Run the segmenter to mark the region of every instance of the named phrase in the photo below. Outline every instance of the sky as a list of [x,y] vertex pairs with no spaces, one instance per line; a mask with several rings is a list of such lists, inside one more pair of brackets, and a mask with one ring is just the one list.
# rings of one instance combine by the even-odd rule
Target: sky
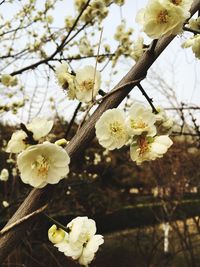
[[[153,97],[155,105],[161,105],[168,108],[170,105],[166,98],[158,92],[155,81],[155,87],[152,77],[154,71],[155,73],[165,81],[167,85],[173,89],[179,103],[183,102],[189,105],[200,105],[200,92],[199,88],[200,79],[199,75],[200,65],[200,60],[197,60],[190,49],[182,49],[181,45],[186,39],[186,38],[191,36],[191,33],[185,33],[180,36],[176,37],[149,70],[147,78],[142,84],[149,95]],[[148,43],[151,41],[145,34],[140,32],[140,27],[134,20],[139,9],[145,7],[147,0],[126,0],[126,4],[120,8],[117,6],[112,5],[109,15],[103,23],[103,39],[108,40],[111,47],[115,45],[115,41],[111,37],[113,34],[113,29],[120,23],[122,19],[125,19],[127,23],[127,27],[133,27],[135,31],[133,36],[136,38],[141,33],[145,38],[145,42]],[[56,96],[56,99],[58,108],[57,112],[62,115],[65,119],[70,119],[74,109],[78,102],[66,101],[61,101],[66,97],[64,93],[57,84],[54,77],[52,77],[50,88],[46,94],[46,99]],[[65,17],[69,15],[75,16],[75,12],[73,6],[73,0],[61,0],[52,14],[54,19],[53,27],[59,27],[63,25]],[[110,89],[127,73],[134,63],[132,60],[122,59],[117,66],[118,74],[114,76],[110,85]],[[7,6],[5,10],[2,4],[0,12],[5,14],[8,19],[12,17],[15,7],[11,5]],[[19,123],[21,120],[24,121],[31,119],[27,117],[27,110],[24,110],[21,115],[16,117],[13,121]],[[131,97],[145,102],[145,100],[139,91],[133,90]],[[109,66],[102,74],[102,80],[105,82],[110,79],[110,75]],[[33,97],[30,89],[33,83],[34,77],[30,76],[27,84],[29,97]],[[83,63],[73,63],[74,68],[82,66],[85,64],[95,64],[95,60],[90,60]],[[44,116],[48,116],[49,112],[49,104],[45,104],[41,111]],[[40,4],[44,4],[43,0],[38,3]],[[27,1],[24,0],[19,2],[22,3]]]

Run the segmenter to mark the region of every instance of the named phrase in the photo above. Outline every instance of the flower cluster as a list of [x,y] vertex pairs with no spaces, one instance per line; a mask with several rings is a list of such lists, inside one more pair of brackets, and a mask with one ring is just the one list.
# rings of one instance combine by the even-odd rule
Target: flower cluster
[[75,260],[78,260],[79,264],[84,266],[88,266],[94,258],[95,254],[97,251],[100,245],[104,243],[103,236],[101,235],[96,235],[96,225],[95,221],[86,217],[77,217],[70,222],[67,226],[67,232],[61,229],[54,225],[49,229],[48,234],[49,239],[59,251],[64,253],[68,257],[70,257]]
[[[108,9],[106,5],[105,1],[99,0],[93,0],[83,13],[81,20],[87,23],[89,22],[92,23],[95,21],[97,21],[101,22],[108,14]],[[74,3],[75,5],[75,9],[80,13],[87,1],[85,0],[75,0]]]
[[1,83],[6,86],[8,87],[12,87],[17,85],[18,83],[17,77],[12,76],[8,74],[3,74],[1,77]]
[[68,68],[67,64],[63,63],[57,68],[56,73],[56,77],[60,86],[64,89],[68,91],[67,92],[69,99],[76,99],[82,102],[88,103],[89,102],[93,100],[93,99],[97,94],[100,88],[101,80],[101,76],[99,71],[95,70],[95,68],[91,66],[85,66],[84,68],[76,70],[76,75],[72,75],[68,70]]
[[51,130],[53,126],[53,121],[49,121],[45,119],[41,118],[35,118],[32,122],[26,125],[23,130],[19,130],[14,132],[7,146],[6,152],[11,153],[17,153],[17,165],[19,170],[21,174],[21,180],[25,183],[37,188],[41,188],[49,184],[54,184],[58,183],[61,179],[65,178],[69,171],[69,165],[70,159],[67,153],[63,148],[56,144],[45,141],[46,142],[39,143],[40,139],[46,136]]
[[151,110],[140,103],[135,102],[130,108],[128,116],[126,116],[125,112],[116,108],[105,111],[97,122],[95,126],[96,130],[96,135],[99,142],[104,148],[111,150],[120,148],[125,145],[130,144],[130,149],[131,159],[138,164],[140,164],[144,161],[154,160],[163,156],[163,154],[167,152],[168,148],[172,145],[172,142],[168,135],[173,123],[172,119],[168,118],[166,114],[162,109],[158,109],[158,114],[153,114]]
[[136,21],[143,26],[143,30],[150,38],[157,39],[163,36],[167,36],[173,34],[173,35],[180,34],[182,30],[183,25],[186,19],[189,18],[190,14],[189,10],[193,1],[191,0],[149,0],[147,6],[139,11],[136,17]]
[[197,19],[192,19],[189,21],[189,25],[188,25],[190,29],[195,31],[199,32],[199,34],[195,34],[195,35],[191,37],[182,44],[182,47],[185,48],[191,47],[193,52],[194,53],[196,58],[200,59],[200,18],[199,16]]

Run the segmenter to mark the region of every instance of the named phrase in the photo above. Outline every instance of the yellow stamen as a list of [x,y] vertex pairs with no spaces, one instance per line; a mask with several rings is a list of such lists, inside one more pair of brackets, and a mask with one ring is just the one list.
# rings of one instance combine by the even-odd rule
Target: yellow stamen
[[157,21],[159,24],[163,24],[168,22],[169,17],[168,12],[167,10],[164,10],[160,11],[157,17]]

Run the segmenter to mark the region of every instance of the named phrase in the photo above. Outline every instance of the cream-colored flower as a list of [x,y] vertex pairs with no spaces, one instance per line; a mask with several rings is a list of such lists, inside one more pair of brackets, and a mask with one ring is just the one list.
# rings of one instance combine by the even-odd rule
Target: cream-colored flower
[[4,85],[9,87],[9,86],[13,87],[11,86],[16,86],[18,83],[17,77],[12,76],[8,74],[3,74],[1,77],[1,83]]
[[79,101],[83,102],[87,102],[85,103],[92,101],[92,97],[93,99],[97,94],[100,88],[101,80],[101,75],[99,71],[95,70],[96,69],[92,66],[85,66],[85,67],[76,71],[76,80],[75,78],[76,84],[76,97]]
[[49,184],[54,184],[58,183],[61,179],[65,178],[69,172],[69,165],[70,159],[66,151],[61,147],[54,144],[48,142],[44,142],[43,144],[34,145],[29,147],[18,155],[17,159],[17,163],[19,170],[21,174],[21,178],[23,182],[37,188],[41,188]]
[[184,48],[192,47],[192,50],[195,55],[196,58],[200,59],[200,34],[196,34],[198,35],[195,35],[189,39],[185,41],[182,45],[183,49]]
[[8,202],[4,200],[3,202],[2,200],[2,204],[4,208],[10,207],[9,206],[9,202]]
[[161,158],[166,153],[168,149],[173,143],[171,139],[166,135],[157,136],[153,137],[149,137],[142,135],[141,135],[136,138],[135,137],[130,147],[130,155],[132,160],[136,162],[137,165],[140,165],[142,162],[147,161],[154,160],[157,158]]
[[127,129],[130,136],[139,135],[143,134],[141,133],[146,133],[148,137],[149,136],[154,136],[156,133],[156,128],[154,124],[156,122],[156,118],[155,114],[153,114],[150,108],[148,108],[141,104],[136,102],[130,108],[128,117],[126,121],[127,123]]
[[81,265],[88,266],[88,265],[93,259],[100,245],[104,243],[103,236],[101,235],[95,235],[96,231],[96,224],[94,220],[90,219],[87,218],[89,217],[78,217],[74,219],[67,225],[68,230],[69,228],[69,233],[65,232],[65,236],[63,240],[60,242],[55,244],[55,247],[57,247],[59,251],[64,253],[66,256],[70,257],[75,260],[79,260],[78,261]]
[[23,150],[28,146],[26,142],[27,136],[25,132],[21,130],[14,132],[11,137],[11,138],[8,143],[6,150],[6,152],[11,153],[19,153]]
[[197,19],[193,19],[193,18],[189,20],[189,27],[194,30],[200,31],[200,15]]
[[185,21],[190,15],[190,14],[187,9],[182,8],[178,5],[171,3],[171,1],[155,0],[149,0],[147,5],[146,8],[140,10],[137,15],[136,17],[136,21],[143,26],[143,30],[150,38],[157,39],[163,36],[163,35],[167,36],[172,34],[175,35],[181,33],[183,24]]
[[60,228],[56,228],[58,227],[54,224],[48,231],[48,237],[50,241],[54,244],[55,244],[59,243],[63,241],[65,237],[65,231]]
[[144,38],[141,36],[139,36],[137,40],[134,42],[133,43],[133,49],[132,47],[131,57],[137,62],[143,54],[145,52],[146,48],[144,48]]
[[155,124],[157,128],[157,133],[161,135],[162,133],[162,135],[166,134],[170,134],[171,131],[174,123],[174,121],[171,116],[170,118],[169,116],[168,116],[165,110],[159,107],[158,107],[155,109],[159,112],[156,115],[156,124]]
[[41,138],[46,136],[51,130],[53,126],[53,121],[49,120],[49,122],[47,119],[43,118],[35,118],[31,121],[32,122],[26,125],[27,129],[33,133],[33,137],[35,140],[39,140]]
[[118,149],[125,145],[128,140],[129,137],[127,132],[125,120],[125,113],[121,110],[114,108],[116,109],[111,109],[104,112],[103,114],[97,122],[95,126],[96,130],[96,135],[99,142],[103,147],[109,149],[107,150],[112,150],[118,148]]
[[75,81],[74,83],[75,76],[70,74],[69,71],[68,65],[65,63],[61,63],[56,69],[55,75],[57,79],[58,83],[63,89],[67,90],[67,92],[69,99],[74,99],[75,97]]
[[3,168],[5,169],[2,169],[0,175],[0,179],[1,181],[5,181],[6,182],[7,181],[9,177],[9,173],[7,169]]

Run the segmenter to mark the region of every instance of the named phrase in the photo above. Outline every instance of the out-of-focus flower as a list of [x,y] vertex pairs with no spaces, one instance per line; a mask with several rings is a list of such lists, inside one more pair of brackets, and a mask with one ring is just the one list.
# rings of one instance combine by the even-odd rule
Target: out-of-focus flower
[[13,87],[11,86],[16,86],[18,83],[17,77],[12,76],[8,74],[3,74],[1,77],[1,83],[4,85],[9,87],[9,86]]
[[3,202],[2,200],[2,204],[4,208],[5,208],[9,207],[9,203],[8,202],[4,200]]
[[181,5],[177,4],[183,1],[173,1],[153,0],[149,0],[147,4],[146,8],[141,9],[138,13],[136,17],[136,21],[143,26],[143,30],[150,38],[157,39],[163,36],[163,35],[167,36],[172,34],[175,35],[181,33],[183,24],[190,15],[188,8],[183,7],[183,9]]
[[60,228],[56,228],[58,227],[54,224],[48,231],[48,237],[50,241],[54,244],[55,244],[59,243],[63,241],[65,237],[65,231]]
[[182,45],[183,49],[184,48],[192,47],[192,50],[195,55],[196,58],[200,59],[200,34],[196,34],[198,35],[195,35],[189,39],[185,41]]
[[93,99],[97,94],[100,88],[101,80],[101,75],[99,71],[95,70],[96,69],[92,66],[85,66],[84,68],[77,70],[76,75],[76,80],[75,78],[76,84],[76,97],[79,101],[83,102],[87,102],[85,103],[92,101],[92,97]]
[[25,132],[21,130],[14,132],[11,137],[11,138],[8,143],[6,150],[6,152],[11,153],[18,153],[25,149],[27,147],[27,143],[26,142],[27,136]]
[[43,144],[34,145],[29,147],[18,155],[17,159],[17,163],[19,170],[21,174],[21,178],[23,182],[37,188],[41,188],[49,184],[54,184],[58,183],[61,179],[65,178],[69,172],[69,165],[70,159],[66,151],[61,147],[54,144],[48,142],[44,142]]
[[5,168],[1,170],[0,176],[0,180],[3,181],[7,181],[9,177],[9,173],[7,169],[6,170]]
[[144,40],[142,36],[139,36],[137,40],[133,42],[133,46],[131,54],[131,57],[137,62],[143,54],[145,52],[146,48],[144,48]]
[[200,31],[200,16],[196,19],[191,18],[189,21],[189,23],[188,23],[190,28],[194,30]]
[[55,75],[57,79],[58,83],[61,87],[67,91],[67,96],[68,94],[69,99],[74,99],[75,97],[75,81],[74,83],[75,76],[69,73],[68,66],[66,63],[63,63],[57,67],[56,70]]
[[135,137],[130,147],[130,155],[132,160],[136,162],[137,165],[140,165],[142,162],[147,161],[154,160],[157,158],[161,158],[166,153],[168,149],[173,143],[171,139],[166,135],[157,136],[153,137],[149,137],[142,135],[141,135],[136,138]]
[[64,138],[63,138],[58,140],[54,143],[57,145],[62,146],[60,147],[64,147],[70,142],[68,141]]
[[103,114],[97,122],[95,126],[96,130],[96,135],[99,142],[103,147],[109,149],[107,150],[112,150],[117,148],[121,148],[124,144],[125,145],[128,140],[129,136],[128,137],[127,129],[125,121],[125,113],[121,110],[114,108],[116,109],[111,109],[104,112]]
[[156,124],[155,124],[157,128],[157,131],[158,133],[163,135],[164,134],[169,134],[171,132],[174,122],[174,121],[171,117],[170,118],[167,114],[165,110],[159,107],[155,109],[158,111],[158,114],[156,114]]

